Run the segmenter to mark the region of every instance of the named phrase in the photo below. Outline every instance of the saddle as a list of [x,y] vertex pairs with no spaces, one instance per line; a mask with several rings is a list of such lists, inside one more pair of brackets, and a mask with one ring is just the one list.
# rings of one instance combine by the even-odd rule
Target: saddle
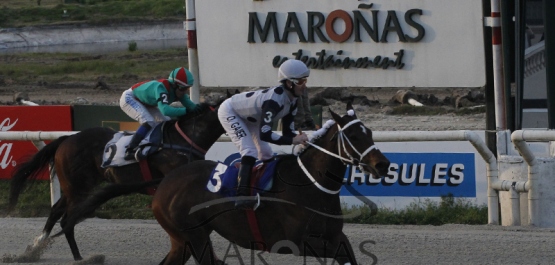
[[[165,148],[174,149],[193,154],[200,157],[205,157],[202,153],[193,148],[181,146],[174,144],[169,145],[163,142],[163,129],[166,122],[164,122],[157,125],[149,131],[138,147],[138,154],[139,160],[143,160],[149,156]],[[102,168],[117,167],[135,163],[139,161],[131,160],[126,160],[124,159],[126,147],[129,143],[133,135],[133,133],[126,131],[116,133],[110,141],[106,145],[104,150]]]
[[[104,149],[102,168],[113,167],[117,167],[139,162],[134,160],[126,160],[124,159],[126,147],[129,143],[133,135],[133,133],[126,131],[116,133],[110,141],[106,145]],[[162,127],[163,123],[156,126],[149,131],[146,136],[141,142],[138,147],[139,151],[139,156],[142,160],[150,154],[157,152],[162,144]]]
[[[219,162],[211,174],[206,187],[210,192],[219,193],[226,197],[235,197],[237,193],[238,179],[238,175],[240,164],[240,159],[236,159],[228,164]],[[275,167],[279,159],[274,159],[264,162],[258,161],[253,168],[251,178],[251,195],[262,194],[266,191],[270,190],[273,184],[273,179],[275,172]]]

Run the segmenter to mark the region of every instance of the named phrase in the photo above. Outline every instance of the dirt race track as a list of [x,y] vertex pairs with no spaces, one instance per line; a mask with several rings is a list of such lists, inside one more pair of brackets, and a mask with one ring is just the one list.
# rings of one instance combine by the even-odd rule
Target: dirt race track
[[[549,264],[553,264],[555,257],[555,229],[545,229],[529,227],[507,227],[484,225],[477,226],[457,225],[431,226],[406,226],[356,225],[348,224],[344,229],[356,252],[356,256],[360,264]],[[104,264],[122,265],[127,264],[159,264],[169,249],[169,241],[166,234],[154,220],[117,220],[89,219],[76,227],[76,237],[83,256],[87,262],[78,264],[101,264],[92,262],[95,257],[104,256]],[[46,218],[0,218],[0,253],[6,262],[6,257],[22,254],[26,248],[41,231]],[[254,263],[251,262],[251,251],[235,247],[215,233],[212,237],[216,254],[228,264],[333,264],[329,259],[326,263],[321,263],[313,258],[307,258],[305,263],[303,257],[263,253],[259,255],[255,252]],[[54,241],[37,262],[23,264],[72,264],[72,257],[68,246],[64,238],[60,237]],[[195,264],[191,260],[186,264]]]

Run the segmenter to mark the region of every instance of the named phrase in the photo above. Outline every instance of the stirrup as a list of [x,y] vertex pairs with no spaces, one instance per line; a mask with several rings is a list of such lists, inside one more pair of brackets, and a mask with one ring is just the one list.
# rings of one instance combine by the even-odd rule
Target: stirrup
[[124,160],[134,160],[138,161],[137,157],[137,153],[138,149],[134,150],[135,149],[128,150],[130,149],[126,150],[124,156]]
[[260,196],[258,192],[256,195],[257,202],[253,209],[253,211],[257,211],[256,210],[260,205]]
[[256,196],[240,196],[242,197],[246,197],[246,199],[240,198],[242,199],[236,198],[235,204],[235,208],[241,210],[248,210],[252,209],[254,212],[260,205],[260,196],[258,192]]

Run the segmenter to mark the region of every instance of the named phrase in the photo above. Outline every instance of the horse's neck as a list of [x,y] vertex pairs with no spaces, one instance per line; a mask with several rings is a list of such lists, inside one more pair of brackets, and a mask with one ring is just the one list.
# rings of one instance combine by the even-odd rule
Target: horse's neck
[[[310,165],[308,165],[307,169],[317,181],[329,182],[331,177],[338,181],[342,181],[346,168],[346,164],[340,159],[316,148],[310,148],[303,153],[301,158],[305,157],[306,161],[310,161]],[[326,137],[314,143],[317,145],[331,153],[338,155],[337,136],[334,140],[330,140],[330,137]]]
[[[184,137],[186,137],[203,149],[208,150],[219,138],[224,132],[223,127],[220,131],[217,126],[221,127],[218,120],[215,121],[219,124],[213,124],[216,122],[211,122],[210,124],[206,124],[206,122],[197,121],[198,119],[193,118],[186,121],[177,121],[177,124],[185,136],[180,134],[181,141],[187,142]],[[173,126],[175,130],[175,124],[171,126]]]

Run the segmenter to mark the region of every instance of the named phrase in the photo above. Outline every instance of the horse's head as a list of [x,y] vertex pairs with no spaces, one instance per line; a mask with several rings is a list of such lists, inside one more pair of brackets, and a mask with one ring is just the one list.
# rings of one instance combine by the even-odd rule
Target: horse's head
[[353,165],[359,166],[365,173],[370,174],[377,178],[386,174],[389,168],[390,162],[381,152],[376,146],[372,137],[372,131],[363,124],[357,117],[351,103],[347,103],[347,115],[341,117],[330,109],[330,112],[333,119],[338,127],[336,135],[334,136],[338,142],[339,155],[353,162]]

